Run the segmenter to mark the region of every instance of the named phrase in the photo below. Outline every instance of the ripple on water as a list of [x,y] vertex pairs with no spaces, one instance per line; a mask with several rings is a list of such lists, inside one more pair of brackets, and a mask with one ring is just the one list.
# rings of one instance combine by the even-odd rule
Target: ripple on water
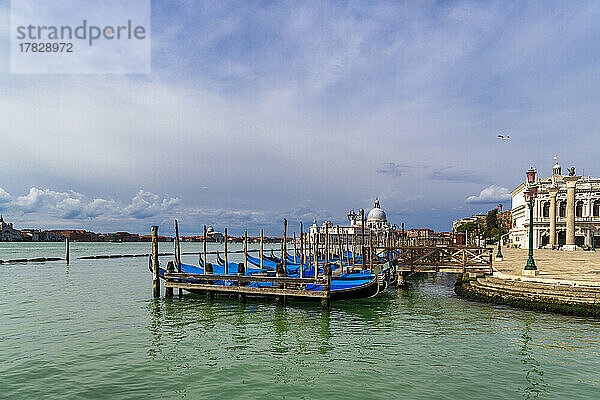
[[[453,277],[449,275],[416,277],[405,291],[388,290],[376,298],[335,303],[330,312],[322,311],[317,304],[292,303],[287,307],[277,307],[272,302],[250,300],[244,305],[227,298],[208,301],[205,296],[185,295],[182,299],[152,300],[150,279],[144,259],[112,259],[108,260],[74,260],[68,268],[62,263],[0,267],[5,288],[0,308],[0,384],[4,396],[15,398],[250,398],[393,398],[401,396],[409,398],[595,398],[600,388],[600,323],[596,320],[532,312],[462,300],[453,294]],[[118,250],[111,244],[83,244],[76,250],[82,254],[147,253],[147,244],[126,244]],[[113,282],[124,282],[123,287],[115,287]],[[193,251],[195,244],[190,244],[186,251]]]

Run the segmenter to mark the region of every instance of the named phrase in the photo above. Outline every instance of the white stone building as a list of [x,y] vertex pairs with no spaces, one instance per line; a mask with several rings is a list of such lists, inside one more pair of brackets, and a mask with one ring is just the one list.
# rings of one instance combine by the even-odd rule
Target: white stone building
[[[600,178],[571,176],[562,175],[561,167],[558,163],[554,166],[552,176],[536,180],[538,187],[538,195],[535,201],[533,223],[534,230],[533,243],[533,248],[548,247],[573,249],[577,246],[592,246],[592,236],[596,237],[595,244],[600,246]],[[527,187],[524,182],[512,191],[512,228],[510,234],[510,240],[513,245],[523,248],[528,248],[529,240],[529,209],[523,194]],[[574,188],[574,198],[569,201],[567,185]],[[574,221],[570,239],[569,237],[569,220]]]
[[21,232],[13,228],[13,224],[4,222],[3,217],[4,216],[0,216],[0,241],[21,241],[22,239]]
[[[360,214],[352,210],[348,214],[349,226],[334,226],[331,221],[325,221],[320,227],[317,224],[316,218],[310,229],[311,240],[314,241],[318,233],[324,234],[327,228],[333,241],[337,241],[336,237],[349,235],[351,241],[353,236],[358,237],[357,242],[360,243],[360,237],[362,237],[363,225]],[[365,227],[364,232],[365,239],[372,233],[381,236],[394,231],[395,227],[391,225],[387,222],[387,217],[385,212],[381,207],[377,198],[373,207],[365,217],[364,224]]]

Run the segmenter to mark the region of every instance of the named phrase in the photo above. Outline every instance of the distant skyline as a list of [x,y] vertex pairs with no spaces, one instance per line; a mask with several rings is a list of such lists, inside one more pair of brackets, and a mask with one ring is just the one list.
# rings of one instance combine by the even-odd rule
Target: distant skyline
[[[239,235],[246,227],[256,233],[261,227],[280,235],[282,217],[287,217],[294,232],[300,219],[307,227],[315,218],[343,224],[350,208],[369,210],[377,196],[391,223],[449,231],[453,219],[492,209],[500,202],[510,207],[510,191],[523,181],[525,170],[533,164],[541,176],[550,176],[556,153],[564,169],[575,165],[579,174],[600,176],[597,140],[600,123],[600,50],[600,2],[455,1],[403,3],[392,1],[352,2],[152,2],[152,74],[66,74],[10,74],[10,1],[0,1],[0,53],[8,56],[0,58],[0,213],[17,227],[73,228],[104,232],[125,231],[147,233],[153,224],[161,225],[161,234],[171,234],[175,217],[180,221],[182,234],[200,233],[204,223]],[[499,141],[497,134],[511,135],[509,140]]]

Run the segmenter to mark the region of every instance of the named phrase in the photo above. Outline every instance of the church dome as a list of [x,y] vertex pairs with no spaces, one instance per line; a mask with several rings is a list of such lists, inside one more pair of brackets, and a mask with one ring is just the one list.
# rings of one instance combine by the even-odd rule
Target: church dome
[[380,207],[379,201],[376,198],[374,208],[369,212],[367,217],[367,221],[374,221],[372,222],[379,221],[386,222],[387,218],[385,213]]

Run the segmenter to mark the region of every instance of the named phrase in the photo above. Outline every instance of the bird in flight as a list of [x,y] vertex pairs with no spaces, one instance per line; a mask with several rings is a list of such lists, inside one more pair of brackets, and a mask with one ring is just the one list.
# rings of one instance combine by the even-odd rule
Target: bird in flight
[[498,138],[501,139],[503,141],[508,139],[511,137],[508,135],[505,136],[500,134],[499,133]]

